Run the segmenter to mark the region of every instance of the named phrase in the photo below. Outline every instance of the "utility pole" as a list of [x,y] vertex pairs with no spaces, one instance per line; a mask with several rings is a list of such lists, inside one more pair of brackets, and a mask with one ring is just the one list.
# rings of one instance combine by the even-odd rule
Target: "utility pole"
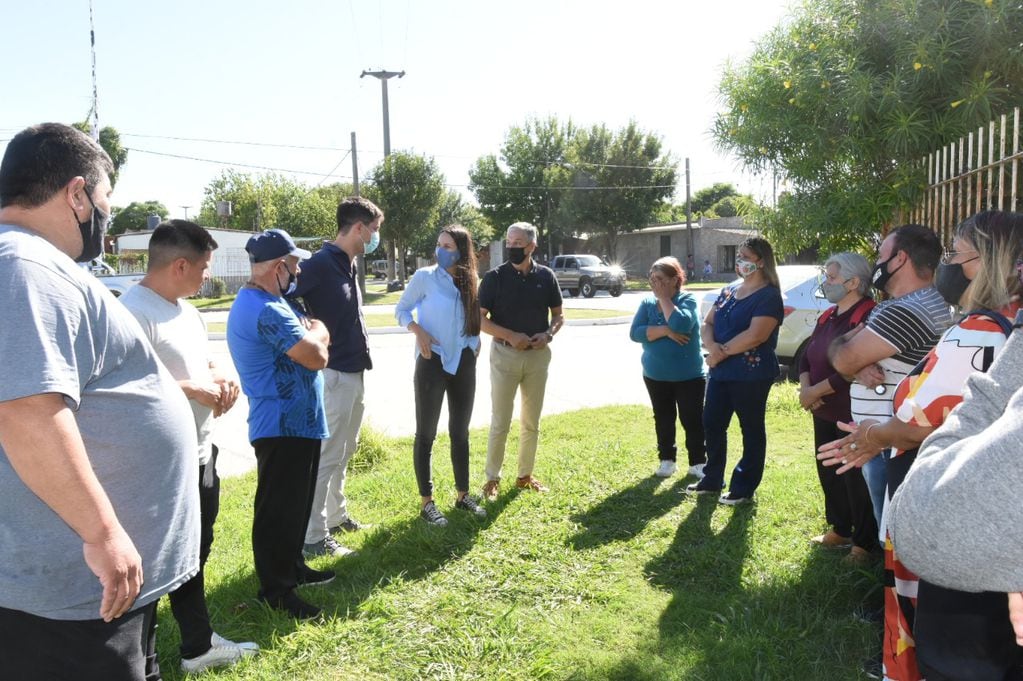
[[193,206],[187,205],[182,205],[180,206],[184,211],[184,220],[188,221],[188,210]]
[[405,75],[405,71],[396,72],[384,71],[364,71],[361,73],[360,78],[364,77],[368,75],[377,78],[381,81],[382,93],[383,121],[384,149],[385,158],[390,155],[389,111],[387,81],[391,78],[396,77],[400,78]]
[[[383,128],[384,142],[384,154],[385,160],[390,154],[389,110],[387,81],[394,77],[401,78],[405,76],[405,71],[395,72],[387,71],[383,70],[379,71],[367,71],[365,70],[361,73],[360,78],[364,77],[368,75],[379,79],[381,83],[382,91]],[[393,251],[389,254],[388,261],[388,276],[390,280],[394,279],[397,270]]]
[[[351,150],[353,181],[353,195],[360,196],[359,180],[357,156],[356,134],[353,130],[351,133]],[[366,293],[366,259],[363,253],[357,257],[357,280],[360,291],[364,299]]]
[[690,185],[690,167],[689,158],[686,156],[685,163],[686,197],[686,220],[688,243],[688,253],[692,255],[695,263],[696,257],[694,250],[694,242],[691,221],[691,208]]
[[356,134],[353,130],[351,133],[351,154],[352,162],[353,184],[353,192],[355,196],[360,196],[359,178],[357,157]]
[[98,142],[100,133],[98,110],[98,91],[96,71],[96,62],[95,33],[93,15],[93,5],[92,0],[90,0],[89,5],[90,37],[90,43],[92,63],[92,77],[93,95],[92,110],[89,117],[91,119],[90,126],[91,135],[94,140]]

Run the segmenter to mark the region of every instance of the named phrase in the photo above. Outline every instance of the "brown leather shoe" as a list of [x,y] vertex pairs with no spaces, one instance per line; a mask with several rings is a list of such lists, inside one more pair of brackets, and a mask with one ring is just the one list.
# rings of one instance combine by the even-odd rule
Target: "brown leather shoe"
[[849,554],[842,559],[842,563],[851,567],[864,567],[873,562],[874,558],[870,552],[858,546],[853,546],[850,550]]
[[516,487],[520,489],[531,489],[537,492],[542,493],[548,492],[549,488],[545,486],[538,480],[531,475],[527,475],[516,479]]
[[811,542],[826,548],[845,548],[851,546],[852,542],[850,537],[845,537],[837,533],[833,529],[822,535],[811,538]]
[[499,480],[489,480],[482,486],[482,496],[488,501],[496,501],[499,491]]

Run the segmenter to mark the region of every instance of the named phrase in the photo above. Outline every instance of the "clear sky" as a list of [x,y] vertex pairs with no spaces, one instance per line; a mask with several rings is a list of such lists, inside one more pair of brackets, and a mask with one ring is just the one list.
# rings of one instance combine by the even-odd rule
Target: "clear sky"
[[[164,203],[174,217],[197,214],[205,185],[223,169],[237,163],[300,172],[294,177],[310,184],[351,179],[350,132],[356,132],[361,175],[383,158],[380,81],[359,75],[364,70],[406,70],[406,77],[389,81],[391,148],[433,155],[452,187],[464,190],[469,166],[482,154],[498,153],[507,129],[533,116],[555,115],[584,126],[603,122],[615,129],[634,119],[644,129],[661,135],[668,151],[691,160],[693,191],[723,180],[764,198],[770,193],[770,178],[745,176],[735,160],[715,151],[709,132],[718,103],[717,85],[725,61],[744,59],[755,41],[784,19],[789,0],[658,1],[480,0],[290,0],[179,0],[157,3],[134,0],[94,0],[100,124],[117,128],[130,152],[114,194],[115,206],[153,198]],[[86,118],[92,99],[88,0],[1,0],[0,17],[5,29],[0,45],[5,95],[0,99],[0,153],[13,133],[28,125],[49,120],[69,122]],[[677,197],[684,199],[683,179]]]

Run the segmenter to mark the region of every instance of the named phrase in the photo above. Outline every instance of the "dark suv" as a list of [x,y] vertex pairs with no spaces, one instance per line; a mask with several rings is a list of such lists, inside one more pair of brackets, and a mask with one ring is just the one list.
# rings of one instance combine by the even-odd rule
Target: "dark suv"
[[598,290],[606,290],[614,297],[620,296],[624,289],[627,274],[621,267],[609,265],[596,255],[579,254],[555,255],[550,265],[557,276],[560,286],[568,291],[572,297],[582,294],[586,298],[592,298]]

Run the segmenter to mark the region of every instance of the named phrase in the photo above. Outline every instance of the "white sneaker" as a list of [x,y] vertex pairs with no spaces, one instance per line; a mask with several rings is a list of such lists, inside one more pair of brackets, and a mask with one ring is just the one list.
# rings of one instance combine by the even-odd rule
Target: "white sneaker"
[[701,480],[704,476],[704,469],[706,464],[698,464],[689,467],[687,475],[690,476],[694,476],[697,480]]
[[199,673],[207,669],[233,665],[242,659],[256,654],[258,647],[253,643],[236,644],[215,634],[211,638],[211,648],[205,653],[194,658],[182,659],[181,666],[183,671],[190,674]]
[[260,650],[259,645],[254,642],[235,642],[225,638],[213,631],[211,638],[211,645],[228,647],[233,646],[237,647],[245,651],[251,651],[247,653],[243,653],[247,656],[251,656]]
[[670,477],[675,474],[677,467],[676,462],[668,460],[662,460],[659,467],[655,473],[655,476],[665,478]]

